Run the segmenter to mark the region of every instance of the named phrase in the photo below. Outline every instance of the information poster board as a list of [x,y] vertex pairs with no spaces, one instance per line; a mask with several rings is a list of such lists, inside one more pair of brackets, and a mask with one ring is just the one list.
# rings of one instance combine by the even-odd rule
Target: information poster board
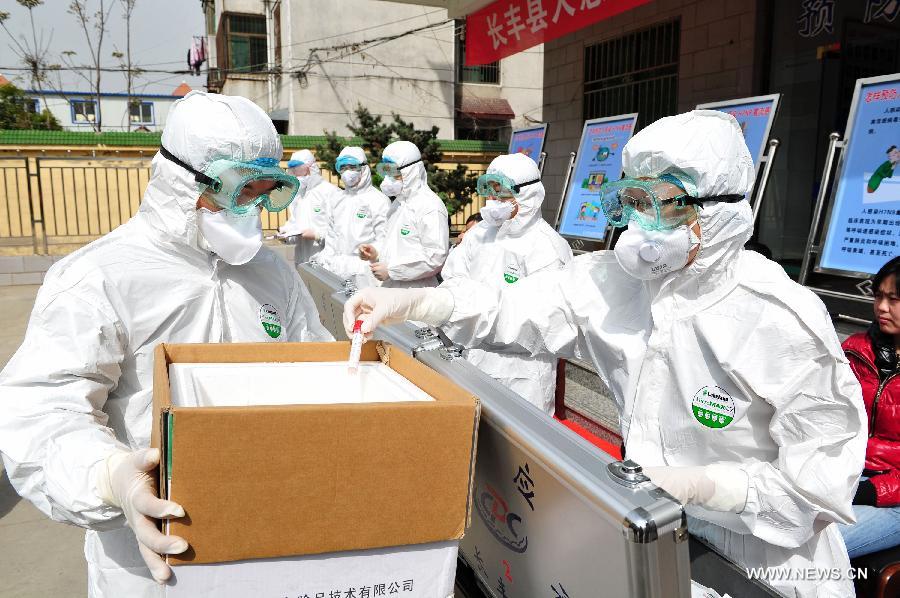
[[780,94],[773,94],[764,96],[759,96],[698,105],[696,109],[712,109],[731,114],[738,122],[744,134],[745,141],[751,154],[757,172],[766,149],[772,124],[777,111]]
[[538,164],[540,164],[540,159],[546,135],[548,125],[543,123],[532,127],[514,130],[511,135],[508,153],[511,154],[518,153],[522,153],[530,157]]
[[600,188],[603,183],[620,180],[622,172],[622,150],[633,134],[638,114],[634,113],[585,121],[577,152],[575,165],[565,192],[558,231],[564,238],[603,241],[606,235],[607,220],[600,206]]
[[857,80],[844,139],[844,146],[838,167],[816,271],[862,278],[867,278],[878,271],[883,264],[898,254],[900,239],[900,74]]

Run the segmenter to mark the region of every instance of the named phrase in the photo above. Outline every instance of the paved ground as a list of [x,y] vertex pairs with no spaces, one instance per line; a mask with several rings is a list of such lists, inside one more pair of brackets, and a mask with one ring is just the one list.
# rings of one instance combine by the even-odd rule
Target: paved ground
[[[83,531],[78,528],[51,521],[28,502],[20,499],[10,485],[4,472],[0,466],[0,561],[0,598],[36,598],[55,597],[78,598],[86,596],[86,573],[83,555]],[[6,287],[0,290],[0,363],[5,364],[21,342],[38,286]]]
[[[83,532],[78,528],[52,522],[29,503],[20,499],[10,485],[0,465],[0,573],[0,598],[34,598],[55,597],[80,598],[86,596],[86,574],[82,550]],[[587,364],[567,367],[567,400],[611,429],[617,429],[618,423],[615,409],[600,381]],[[0,291],[0,364],[5,365],[20,344],[38,286],[6,287]],[[837,324],[841,338],[862,328],[857,326]]]

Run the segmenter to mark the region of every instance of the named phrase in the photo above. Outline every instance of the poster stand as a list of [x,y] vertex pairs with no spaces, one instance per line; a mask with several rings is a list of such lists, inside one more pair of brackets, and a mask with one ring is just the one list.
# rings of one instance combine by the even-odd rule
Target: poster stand
[[[752,207],[754,225],[757,221],[774,158],[780,143],[778,139],[769,138],[772,126],[777,115],[781,94],[771,94],[696,105],[696,109],[711,109],[731,114],[741,123],[754,165],[757,178],[752,189],[748,195]],[[760,122],[764,118],[764,122]]]
[[[637,112],[593,119],[584,122],[577,152],[571,152],[554,226],[559,234],[572,244],[576,251],[584,247],[585,242],[602,243],[605,249],[610,248],[613,236],[612,229],[601,212],[598,188],[605,182],[618,180],[621,175],[621,150],[632,136],[638,117]],[[570,202],[580,202],[581,209],[588,217],[570,213]],[[602,229],[602,236],[597,234]]]
[[900,132],[900,73],[888,75],[857,79],[843,137],[837,132],[831,134],[798,281],[823,298],[843,302],[871,319],[872,275],[888,260],[900,254],[900,176],[896,176],[900,157],[896,140]]
[[829,143],[822,175],[820,188],[818,192],[811,225],[797,282],[819,295],[865,303],[871,303],[873,299],[860,290],[863,295],[856,295],[831,289],[822,288],[808,284],[813,255],[820,256],[822,249],[821,241],[827,231],[819,231],[826,201],[833,190],[831,181],[835,163],[839,150],[844,150],[845,142],[837,132],[832,132],[829,136]]
[[538,124],[523,128],[513,130],[511,134],[507,154],[522,153],[532,158],[537,164],[542,174],[544,163],[547,155],[543,150],[549,125],[546,123],[538,123]]
[[570,156],[564,180],[564,183],[557,208],[556,216],[553,223],[553,228],[558,229],[566,194],[573,171],[577,155],[577,152],[570,152],[569,156]]
[[780,144],[780,139],[773,138],[768,141],[766,152],[761,159],[764,164],[759,181],[755,184],[754,189],[751,193],[751,202],[754,226],[756,225],[766,189],[775,155]]

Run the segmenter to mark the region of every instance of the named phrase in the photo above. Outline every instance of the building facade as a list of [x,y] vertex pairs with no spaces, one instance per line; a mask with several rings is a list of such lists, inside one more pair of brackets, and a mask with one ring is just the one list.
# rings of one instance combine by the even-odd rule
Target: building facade
[[339,8],[329,0],[306,0],[302,3],[267,0],[203,0],[210,51],[210,89],[251,98],[267,111],[281,132],[299,135],[321,135],[325,130],[348,136],[355,108],[360,105],[389,121],[393,112],[420,128],[439,127],[439,137],[506,141],[511,129],[543,121],[543,50],[541,46],[484,67],[463,68],[465,23],[451,19],[445,9],[371,0],[341,0]]
[[151,132],[162,131],[171,105],[191,90],[187,85],[181,84],[171,95],[153,94],[132,94],[130,101],[127,93],[101,93],[98,106],[97,98],[91,93],[74,91],[47,91],[25,90],[26,94],[34,101],[34,111],[41,112],[47,107],[65,130],[80,131],[94,130],[94,126],[99,118],[101,131],[146,131]]
[[[550,124],[546,149],[548,156],[544,176],[549,198],[544,204],[545,218],[553,223],[562,193],[569,153],[576,150],[585,119],[639,111],[638,129],[660,117],[692,109],[698,104],[775,93],[781,94],[781,103],[770,135],[780,140],[757,226],[759,240],[771,248],[776,259],[798,261],[803,257],[831,131],[844,132],[856,79],[900,72],[900,3],[889,0],[860,0],[853,2],[793,0],[655,0],[544,43],[544,119]],[[492,4],[504,8],[508,3],[487,0],[408,0],[424,7],[444,7],[460,19]],[[552,15],[562,0],[534,0]],[[583,5],[570,0],[566,3],[576,10]]]

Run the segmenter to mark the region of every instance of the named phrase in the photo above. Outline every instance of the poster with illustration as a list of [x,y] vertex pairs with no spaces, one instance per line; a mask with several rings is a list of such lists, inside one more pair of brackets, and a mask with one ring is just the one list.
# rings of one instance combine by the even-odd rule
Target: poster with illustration
[[607,221],[600,206],[600,190],[603,183],[620,180],[622,171],[622,149],[633,134],[637,117],[636,113],[585,121],[576,157],[575,165],[565,192],[558,230],[563,237],[596,241],[602,241],[606,238]]
[[816,271],[867,278],[898,253],[900,238],[900,74],[857,80],[844,140],[844,144],[830,201],[824,240]]
[[730,114],[735,117],[743,132],[746,143],[753,159],[756,170],[758,172],[761,160],[765,153],[771,127],[777,111],[780,94],[772,94],[772,95],[760,96],[697,105],[697,109],[712,109]]
[[540,158],[547,131],[547,124],[542,123],[528,128],[514,130],[511,135],[508,153],[512,154],[517,153],[522,153],[530,157],[538,164],[540,164]]

